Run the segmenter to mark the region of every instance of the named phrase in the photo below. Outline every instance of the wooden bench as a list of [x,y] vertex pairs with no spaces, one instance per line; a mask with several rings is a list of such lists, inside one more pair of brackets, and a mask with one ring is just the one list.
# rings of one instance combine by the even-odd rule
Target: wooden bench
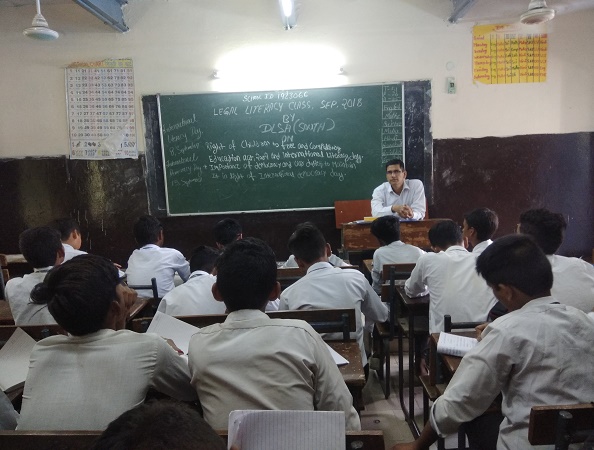
[[[273,311],[266,313],[269,317],[277,319],[294,319],[303,320],[309,323],[314,329],[320,333],[343,333],[343,340],[350,340],[350,332],[356,331],[356,323],[355,308],[349,309],[324,309]],[[200,328],[214,324],[224,322],[227,317],[227,314],[218,314],[214,315],[205,315],[177,316],[176,318],[190,324]],[[151,318],[138,318],[131,321],[130,329],[137,332],[145,332],[149,325]]]
[[[100,435],[102,431],[0,431],[0,448],[14,450],[76,450],[87,449],[91,447]],[[383,432],[379,430],[363,430],[359,431],[346,431],[346,445],[345,450],[382,450],[385,448]],[[218,430],[217,432],[227,444],[227,430]]]
[[555,444],[555,449],[562,450],[567,449],[570,443],[583,442],[590,434],[594,433],[594,403],[585,403],[583,404],[543,406],[535,406],[531,408],[529,421],[528,440],[533,445],[548,445]]

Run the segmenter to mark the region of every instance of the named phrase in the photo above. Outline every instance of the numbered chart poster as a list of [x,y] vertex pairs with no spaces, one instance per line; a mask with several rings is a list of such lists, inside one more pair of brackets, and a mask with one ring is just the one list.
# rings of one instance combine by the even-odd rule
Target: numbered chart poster
[[72,159],[101,159],[138,158],[133,68],[131,59],[112,59],[89,63],[74,63],[66,68],[66,85],[70,147],[70,155]]

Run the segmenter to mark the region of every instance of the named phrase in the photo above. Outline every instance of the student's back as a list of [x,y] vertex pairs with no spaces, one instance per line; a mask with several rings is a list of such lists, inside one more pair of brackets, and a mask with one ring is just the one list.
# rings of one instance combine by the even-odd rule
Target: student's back
[[586,312],[590,312],[594,310],[594,266],[580,259],[561,256],[559,255],[547,255],[552,267],[553,275],[553,286],[551,290],[552,295],[560,302],[574,307]]

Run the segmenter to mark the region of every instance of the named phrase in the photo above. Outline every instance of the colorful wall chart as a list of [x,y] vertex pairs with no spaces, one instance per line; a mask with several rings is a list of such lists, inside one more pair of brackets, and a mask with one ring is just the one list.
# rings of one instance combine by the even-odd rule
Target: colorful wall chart
[[70,142],[70,154],[72,159],[99,159],[138,158],[137,142],[133,67],[131,59],[109,59],[101,61],[88,63],[73,63],[66,68],[66,85]]
[[547,55],[548,37],[546,33],[525,33],[525,29],[516,28],[512,25],[480,25],[473,27],[473,81],[487,84],[500,84],[545,82],[547,73]]

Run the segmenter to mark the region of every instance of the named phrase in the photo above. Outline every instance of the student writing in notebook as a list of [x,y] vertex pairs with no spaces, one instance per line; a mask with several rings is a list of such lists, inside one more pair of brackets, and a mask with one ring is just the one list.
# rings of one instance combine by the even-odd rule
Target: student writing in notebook
[[551,295],[553,275],[549,261],[531,238],[524,235],[513,235],[498,239],[477,258],[476,269],[486,281],[499,301],[505,305],[510,312],[492,322],[484,329],[480,343],[467,353],[442,396],[437,399],[430,410],[429,420],[418,439],[413,443],[393,446],[393,450],[426,449],[440,436],[454,433],[460,424],[471,420],[484,413],[500,392],[503,398],[501,407],[504,418],[500,425],[497,448],[511,450],[535,448],[528,441],[528,425],[531,406],[569,404],[591,402],[594,398],[592,375],[594,371],[594,327],[590,318],[583,312],[570,306],[561,304]]
[[51,270],[42,283],[35,287],[31,295],[34,303],[47,305],[50,312],[60,326],[68,332],[68,336],[61,335],[51,336],[38,342],[31,353],[29,370],[25,383],[18,430],[102,430],[114,419],[127,410],[142,403],[150,387],[179,400],[194,401],[197,397],[189,382],[190,378],[185,360],[159,336],[150,333],[140,334],[125,329],[128,308],[136,301],[136,293],[122,282],[114,265],[108,259],[91,255],[81,255]]
[[191,338],[188,355],[192,384],[198,393],[206,421],[215,429],[227,429],[230,411],[240,409],[344,411],[347,429],[360,430],[359,418],[352,404],[352,397],[321,336],[308,323],[298,320],[272,319],[263,312],[268,301],[278,298],[280,286],[276,279],[277,268],[275,255],[271,248],[261,240],[248,238],[234,242],[226,247],[216,264],[217,280],[213,287],[214,298],[225,303],[229,314],[225,322],[202,328]]

